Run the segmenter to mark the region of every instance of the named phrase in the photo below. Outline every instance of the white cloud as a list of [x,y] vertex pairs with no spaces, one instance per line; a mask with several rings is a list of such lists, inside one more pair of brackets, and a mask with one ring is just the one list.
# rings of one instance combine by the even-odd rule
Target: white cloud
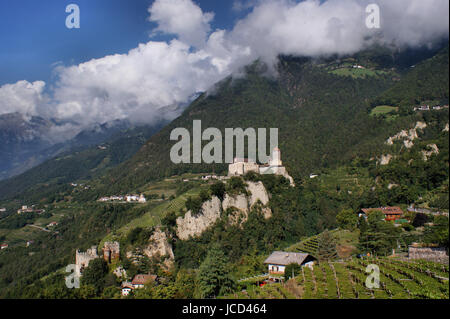
[[232,10],[239,12],[247,10],[257,5],[257,4],[259,0],[235,0],[233,1]]
[[[205,13],[192,0],[156,0],[149,9],[150,15],[149,20],[157,23],[157,32],[175,35],[175,39],[169,42],[150,42],[143,44],[125,54],[118,54],[91,60],[81,64],[67,67],[60,65],[55,66],[57,81],[49,93],[50,101],[43,92],[46,83],[39,81],[32,83],[22,81],[0,87],[0,114],[17,111],[23,113],[70,120],[67,129],[72,136],[76,130],[91,124],[127,118],[136,122],[151,122],[159,113],[161,107],[186,101],[193,93],[207,90],[216,82],[247,64],[260,57],[270,64],[275,63],[278,54],[307,55],[305,56],[354,53],[368,45],[374,32],[365,27],[365,8],[370,0],[329,0],[325,2],[310,0],[299,2],[291,0],[265,0],[238,2],[252,10],[230,30],[217,30],[211,32],[212,13]],[[449,2],[445,0],[379,0],[382,21],[381,42],[403,46],[415,46],[427,44],[448,35],[448,12]]]
[[[398,46],[417,46],[429,43],[448,35],[449,21],[448,8],[450,3],[446,0],[432,0],[428,1],[416,0],[381,0],[377,1],[361,0],[330,0],[323,2],[316,0],[308,0],[300,2],[285,0],[262,0],[255,5],[250,13],[245,18],[238,22],[228,36],[232,42],[248,48],[254,57],[262,57],[268,62],[274,62],[278,54],[286,54],[310,56],[337,54],[348,54],[356,52],[371,44],[375,38],[385,44],[394,44]],[[382,23],[380,31],[383,37],[375,37],[376,33],[373,29],[368,29],[365,24],[366,15],[365,9],[368,4],[374,2],[380,5]]]
[[208,34],[211,28],[210,23],[214,17],[214,13],[204,13],[199,6],[190,0],[156,0],[149,9],[150,16],[149,20],[158,24],[158,26],[155,31],[164,33],[177,35],[182,42],[197,47],[201,47],[205,42]]
[[211,56],[202,51],[191,52],[189,46],[177,40],[173,40],[169,43],[161,42],[149,42],[141,45],[127,54],[109,56],[66,68],[60,67],[57,71],[59,80],[54,91],[54,113],[56,117],[63,119],[70,119],[79,122],[102,122],[131,117],[143,121],[151,121],[160,107],[186,101],[192,93],[206,90],[208,86],[226,76],[226,70],[220,68],[220,64],[211,61]]
[[38,109],[45,100],[43,93],[45,82],[41,81],[36,81],[31,83],[27,81],[18,81],[17,83],[11,84],[6,84],[0,87],[0,115],[10,113],[18,112],[30,116],[38,114]]

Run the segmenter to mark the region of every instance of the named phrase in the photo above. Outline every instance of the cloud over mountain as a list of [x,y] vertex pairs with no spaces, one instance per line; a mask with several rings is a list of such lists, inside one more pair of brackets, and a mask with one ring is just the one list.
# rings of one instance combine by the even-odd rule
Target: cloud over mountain
[[[235,10],[250,9],[249,14],[237,22],[231,30],[212,30],[213,13],[205,12],[191,0],[156,0],[149,8],[149,20],[158,24],[154,32],[173,36],[172,40],[165,42],[148,41],[125,54],[110,55],[99,59],[94,59],[78,65],[56,67],[57,82],[44,94],[45,83],[40,81],[31,83],[22,81],[0,87],[0,114],[17,111],[22,113],[69,120],[81,129],[88,124],[128,118],[136,122],[149,122],[157,115],[161,107],[185,101],[195,92],[206,90],[213,84],[259,57],[272,65],[279,54],[304,55],[308,56],[355,53],[376,40],[387,45],[408,46],[430,45],[435,41],[448,36],[449,19],[448,14],[449,2],[445,0],[380,0],[376,1],[360,0],[308,0],[299,2],[290,0],[236,1]],[[365,7],[375,1],[381,9],[381,30],[368,29],[365,25]],[[69,127],[74,131],[74,124]]]

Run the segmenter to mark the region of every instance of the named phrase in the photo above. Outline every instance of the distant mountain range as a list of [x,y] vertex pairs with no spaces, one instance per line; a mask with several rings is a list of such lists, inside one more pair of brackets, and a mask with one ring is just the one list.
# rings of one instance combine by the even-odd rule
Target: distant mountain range
[[29,169],[62,152],[75,148],[88,146],[103,142],[116,133],[132,126],[128,121],[115,121],[110,123],[96,124],[91,127],[80,132],[74,137],[63,142],[55,143],[51,135],[52,130],[56,130],[64,124],[52,119],[48,120],[37,116],[29,117],[18,113],[0,114],[0,179],[5,179],[24,172]]
[[80,149],[103,143],[117,134],[139,126],[144,127],[159,127],[175,117],[181,112],[183,105],[172,105],[164,107],[159,110],[158,114],[149,125],[142,123],[137,125],[132,123],[127,119],[121,120],[116,120],[105,123],[96,123],[89,126],[71,138],[62,141],[57,132],[65,133],[64,125],[72,124],[53,119],[45,119],[41,117],[35,116],[30,117],[19,113],[0,114],[0,180],[6,179],[20,174],[62,153],[74,150],[80,151]]

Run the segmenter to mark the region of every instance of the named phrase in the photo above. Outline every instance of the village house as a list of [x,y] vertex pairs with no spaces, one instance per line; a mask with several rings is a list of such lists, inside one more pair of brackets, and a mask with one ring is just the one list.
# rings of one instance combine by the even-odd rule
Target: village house
[[153,281],[157,281],[157,277],[156,275],[144,274],[136,274],[131,282],[122,282],[121,288],[122,286],[121,292],[122,296],[127,296],[133,291],[131,290],[144,288],[145,285]]
[[264,262],[264,264],[268,265],[268,271],[270,275],[284,275],[286,267],[290,264],[297,264],[301,266],[305,266],[312,267],[316,258],[306,253],[296,253],[292,252],[274,251]]
[[207,176],[202,176],[201,179],[207,181],[213,179],[218,179],[217,175],[205,175]]
[[5,212],[6,212],[6,208],[0,208],[0,213]]
[[33,204],[32,208],[25,205],[23,207],[17,211],[18,214],[27,213],[36,213],[40,214],[45,212],[45,210],[43,209],[35,209]]
[[399,207],[382,207],[378,208],[364,208],[359,212],[359,216],[363,216],[367,217],[370,213],[375,211],[379,211],[383,213],[386,221],[395,221],[399,219],[403,216],[403,210]]
[[133,284],[132,286],[131,282],[123,282],[121,286],[122,287],[121,291],[121,295],[124,296],[128,296],[130,294],[133,289]]
[[0,249],[2,250],[8,248],[8,244],[4,243],[0,245]]
[[125,198],[126,202],[133,202],[146,203],[146,199],[144,195],[142,194],[140,195],[126,195]]
[[50,223],[46,226],[49,227],[53,227],[58,225],[58,222],[54,222],[56,221]]
[[27,213],[31,213],[35,210],[31,207],[29,207],[25,205],[21,207],[17,212],[18,214]]
[[133,289],[137,289],[144,288],[144,286],[152,281],[156,281],[157,277],[156,275],[144,274],[136,274],[131,283],[133,287]]

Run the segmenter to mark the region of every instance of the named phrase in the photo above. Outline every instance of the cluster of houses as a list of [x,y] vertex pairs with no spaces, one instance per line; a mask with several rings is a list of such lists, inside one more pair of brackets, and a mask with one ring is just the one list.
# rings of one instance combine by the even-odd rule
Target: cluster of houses
[[146,203],[147,200],[143,194],[139,195],[130,195],[120,196],[115,195],[107,197],[102,197],[97,201],[101,202],[131,202]]
[[36,209],[34,205],[30,207],[29,207],[25,205],[18,209],[17,214],[28,213],[36,213],[40,214],[45,213],[45,210],[43,209]]
[[366,68],[360,65],[356,65],[358,64],[354,65],[353,64],[352,68],[357,69],[364,69]]
[[80,184],[74,183],[70,183],[71,186],[76,187],[80,187],[86,189],[84,190],[90,189],[90,185]]
[[423,111],[438,110],[447,109],[450,107],[447,105],[442,106],[438,105],[431,107],[428,105],[420,105],[422,106],[414,107],[414,111]]
[[152,282],[156,282],[157,281],[157,277],[156,275],[146,274],[138,274],[136,275],[135,275],[131,282],[122,282],[121,289],[122,287],[121,292],[122,296],[128,296],[133,290],[138,289],[144,288],[145,285]]
[[185,182],[189,182],[193,180],[211,181],[212,180],[226,180],[230,178],[227,176],[209,175],[201,175],[203,176],[192,178],[193,179],[185,178],[181,181]]

